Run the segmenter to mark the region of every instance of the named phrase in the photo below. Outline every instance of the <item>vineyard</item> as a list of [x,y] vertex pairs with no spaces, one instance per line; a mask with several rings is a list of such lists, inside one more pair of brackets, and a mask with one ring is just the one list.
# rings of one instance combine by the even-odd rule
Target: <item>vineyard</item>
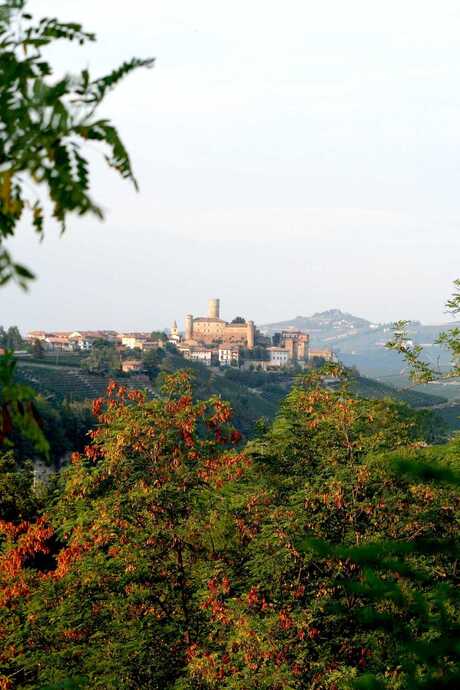
[[[29,385],[46,398],[54,401],[93,399],[104,395],[109,381],[109,377],[88,374],[74,367],[61,366],[41,365],[20,362],[17,371],[18,381]],[[148,377],[138,375],[127,380],[127,388],[150,388]]]

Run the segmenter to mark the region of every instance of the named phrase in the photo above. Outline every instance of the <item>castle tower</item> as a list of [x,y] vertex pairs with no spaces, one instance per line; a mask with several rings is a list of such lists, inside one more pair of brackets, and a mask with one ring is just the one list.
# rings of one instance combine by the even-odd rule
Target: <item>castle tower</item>
[[193,338],[193,315],[188,314],[185,318],[185,339],[188,340],[192,340]]
[[254,348],[255,342],[255,328],[254,321],[251,320],[247,322],[247,347],[250,351]]
[[218,299],[209,299],[208,304],[208,317],[210,318],[219,319],[220,317],[220,300]]

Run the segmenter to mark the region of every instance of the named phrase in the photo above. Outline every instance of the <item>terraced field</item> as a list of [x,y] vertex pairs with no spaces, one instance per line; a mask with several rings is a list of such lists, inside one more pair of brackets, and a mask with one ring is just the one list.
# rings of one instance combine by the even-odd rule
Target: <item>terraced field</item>
[[[56,366],[51,365],[19,362],[17,372],[20,381],[31,386],[47,399],[59,401],[68,400],[78,400],[93,399],[104,395],[109,381],[108,377],[92,375],[86,373],[74,367]],[[149,388],[149,382],[147,377],[137,376],[126,380],[126,385],[131,388]]]

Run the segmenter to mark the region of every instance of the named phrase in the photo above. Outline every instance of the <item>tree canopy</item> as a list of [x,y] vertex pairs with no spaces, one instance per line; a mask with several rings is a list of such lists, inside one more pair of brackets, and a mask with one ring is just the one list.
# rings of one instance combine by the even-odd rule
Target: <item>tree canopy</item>
[[75,453],[53,496],[42,505],[24,503],[27,474],[18,480],[18,506],[11,508],[0,525],[3,541],[0,552],[0,688],[58,687],[68,681],[85,687],[256,690],[345,690],[353,687],[398,689],[454,688],[458,680],[456,565],[458,557],[458,444],[428,448],[416,414],[401,402],[366,400],[352,395],[340,369],[335,368],[336,385],[325,389],[323,378],[334,373],[330,367],[301,376],[283,403],[275,423],[242,448],[240,434],[232,427],[230,406],[217,397],[193,401],[190,377],[183,371],[166,378],[154,400],[112,382],[107,397],[93,402],[97,423],[84,450]]

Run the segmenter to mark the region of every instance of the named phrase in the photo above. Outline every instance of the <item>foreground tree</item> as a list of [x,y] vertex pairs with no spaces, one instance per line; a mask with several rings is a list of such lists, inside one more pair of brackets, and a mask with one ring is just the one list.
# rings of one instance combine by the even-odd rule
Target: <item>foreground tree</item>
[[148,402],[141,392],[129,392],[112,383],[108,399],[94,402],[100,423],[83,455],[75,454],[72,465],[63,478],[63,490],[49,519],[43,517],[33,523],[3,523],[2,530],[7,543],[0,561],[0,662],[4,687],[34,688],[73,677],[84,677],[88,688],[170,688],[183,671],[188,648],[202,638],[204,613],[200,610],[198,592],[206,586],[208,563],[225,563],[236,546],[226,537],[225,498],[235,482],[248,468],[248,457],[232,449],[240,435],[229,426],[230,408],[217,398],[193,404],[187,375],[179,374],[166,380],[162,399]]
[[[455,687],[458,677],[458,652],[453,641],[443,637],[458,625],[458,601],[453,592],[457,570],[460,503],[455,487],[434,482],[432,475],[401,474],[393,459],[403,457],[410,465],[423,464],[425,451],[419,439],[415,417],[404,406],[352,398],[344,387],[334,391],[324,389],[314,374],[289,395],[272,430],[252,446],[252,455],[266,484],[253,498],[254,505],[264,506],[259,523],[241,521],[240,528],[248,540],[244,569],[229,575],[230,585],[225,591],[216,574],[211,594],[202,601],[213,626],[205,645],[191,648],[189,670],[193,678],[214,689],[331,690],[350,688],[356,683],[369,688]],[[456,447],[448,451],[443,466],[446,474],[458,451]],[[437,669],[417,651],[430,648]],[[394,447],[396,456],[384,453]]]
[[[37,687],[58,687],[70,680],[88,688],[163,688],[171,690],[347,690],[353,687],[395,690],[458,688],[458,531],[460,515],[458,445],[427,448],[416,413],[393,401],[370,401],[352,396],[339,368],[329,366],[326,372],[314,371],[301,379],[283,403],[277,421],[242,452],[235,448],[240,436],[230,427],[230,407],[218,398],[193,403],[189,378],[183,371],[166,379],[162,393],[153,401],[112,383],[107,399],[94,402],[98,425],[82,455],[76,452],[55,501],[44,511],[24,503],[22,520],[4,519],[0,524],[3,543],[0,558],[0,688],[27,690]],[[332,381],[331,388],[324,388],[324,373]]]
[[64,231],[69,213],[81,215],[91,213],[102,219],[102,212],[90,195],[89,165],[84,153],[87,142],[98,142],[106,149],[105,158],[109,166],[136,184],[128,154],[114,126],[106,119],[98,117],[97,112],[108,92],[133,70],[152,65],[152,60],[131,59],[104,77],[92,79],[87,69],[52,81],[53,68],[43,57],[42,50],[58,40],[76,41],[81,45],[95,40],[94,34],[86,32],[79,23],[63,23],[46,17],[35,24],[25,10],[26,0],[5,0],[0,7],[0,285],[14,279],[24,287],[33,276],[29,269],[14,261],[3,242],[13,236],[26,211],[30,212],[35,229],[41,238],[44,232],[44,195],[48,196],[54,217]]
[[[409,367],[410,377],[415,384],[421,384],[458,378],[460,374],[460,328],[456,326],[441,332],[434,343],[444,348],[451,355],[451,368],[442,370],[433,365],[424,358],[424,346],[412,343],[407,333],[408,321],[403,320],[395,323],[395,331],[393,340],[387,343],[387,348],[401,353]],[[453,316],[458,316],[460,312],[460,278],[454,281],[454,292],[446,303],[447,311]]]
[[[4,243],[15,235],[20,221],[29,213],[36,232],[42,239],[45,228],[45,208],[50,204],[52,215],[64,232],[69,214],[103,216],[102,211],[90,195],[90,173],[85,151],[88,146],[100,146],[106,162],[124,178],[136,183],[128,154],[116,129],[110,121],[98,116],[98,110],[108,93],[127,75],[139,67],[151,67],[153,60],[132,58],[104,77],[92,79],[87,69],[53,80],[53,67],[43,56],[42,50],[60,40],[76,42],[82,45],[95,39],[95,34],[85,32],[79,23],[63,23],[54,18],[44,18],[36,23],[25,10],[27,0],[3,0],[0,5],[0,286],[14,280],[25,288],[33,277],[30,269],[15,261]],[[0,444],[10,428],[13,416],[16,425],[34,435],[42,447],[47,445],[39,424],[31,412],[29,392],[15,384],[13,376],[14,367],[9,359],[0,357],[0,385],[3,389],[0,411]],[[8,347],[18,347],[17,337]]]

